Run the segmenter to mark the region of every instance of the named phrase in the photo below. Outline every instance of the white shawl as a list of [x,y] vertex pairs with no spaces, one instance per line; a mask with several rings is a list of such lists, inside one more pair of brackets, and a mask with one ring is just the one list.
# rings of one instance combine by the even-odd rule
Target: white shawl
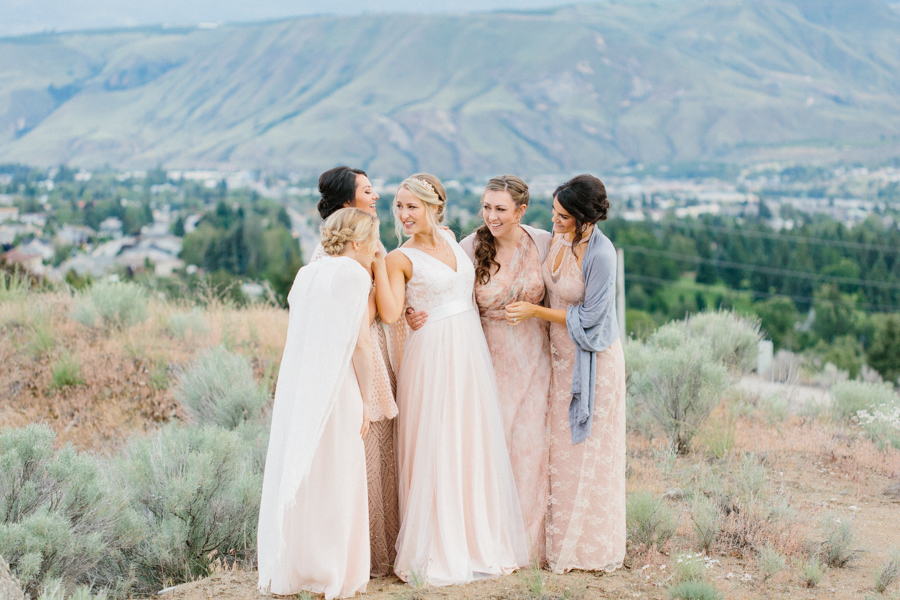
[[371,279],[363,267],[353,259],[345,257],[326,257],[299,270],[288,297],[290,312],[287,336],[276,388],[262,494],[258,538],[260,565],[273,564],[284,550],[283,521],[286,509],[294,502],[301,485],[309,474],[315,452],[351,364],[352,356],[367,308]]

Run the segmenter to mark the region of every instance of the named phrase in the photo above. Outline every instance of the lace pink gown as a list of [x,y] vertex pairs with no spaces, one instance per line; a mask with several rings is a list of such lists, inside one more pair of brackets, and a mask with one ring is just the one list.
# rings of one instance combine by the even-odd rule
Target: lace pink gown
[[426,324],[407,338],[397,380],[397,447],[401,526],[398,538],[395,571],[402,580],[438,586],[467,583],[477,579],[500,576],[528,563],[527,541],[506,443],[491,360],[473,300],[474,267],[450,234],[441,232],[456,256],[457,271],[422,251],[400,248],[413,264],[413,274],[406,287],[408,305],[430,314]]
[[539,253],[531,237],[523,231],[511,260],[487,284],[475,283],[475,295],[483,329],[493,364],[498,386],[506,440],[528,537],[531,563],[541,565],[546,563],[545,523],[549,496],[549,405],[548,401],[551,371],[548,322],[533,318],[512,327],[505,320],[505,307],[512,302],[523,301],[541,305],[545,292]]
[[[595,400],[591,438],[580,444],[572,445],[568,413],[570,402],[575,353],[575,346],[564,325],[550,323],[550,339],[552,363],[550,425],[550,504],[547,522],[547,550],[550,567],[554,572],[561,573],[574,569],[610,572],[620,567],[624,561],[626,540],[625,523],[625,365],[621,343],[618,339],[607,349],[597,353]],[[559,237],[554,241],[542,271],[551,309],[564,309],[583,302],[585,288],[582,271],[571,251],[571,244]],[[560,252],[564,255],[555,273],[552,268]]]

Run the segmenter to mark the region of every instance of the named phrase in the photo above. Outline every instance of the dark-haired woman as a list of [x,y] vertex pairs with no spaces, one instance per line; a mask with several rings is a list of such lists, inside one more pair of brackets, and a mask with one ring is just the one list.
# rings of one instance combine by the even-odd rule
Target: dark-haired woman
[[[395,401],[396,385],[395,370],[391,365],[392,344],[399,348],[405,328],[391,328],[389,333],[377,314],[373,293],[369,305],[370,332],[373,343],[373,386],[369,409],[371,424],[365,439],[371,559],[371,573],[376,576],[390,574],[396,554],[395,544],[400,527],[394,441],[394,418],[399,412]],[[319,178],[320,200],[317,207],[322,218],[326,219],[341,208],[354,207],[377,217],[376,202],[379,197],[364,171],[343,166],[325,171]],[[326,255],[320,243],[310,262],[315,262]],[[384,248],[379,241],[380,252],[384,253]]]
[[621,567],[625,554],[625,367],[615,310],[616,251],[612,244],[594,224],[606,218],[609,206],[604,185],[596,177],[581,174],[555,189],[553,207],[554,239],[542,271],[549,299],[549,308],[525,302],[511,304],[506,311],[507,320],[515,324],[534,317],[550,322],[552,362],[550,424],[550,504],[547,521],[547,549],[549,565],[558,574],[574,569],[608,572]]

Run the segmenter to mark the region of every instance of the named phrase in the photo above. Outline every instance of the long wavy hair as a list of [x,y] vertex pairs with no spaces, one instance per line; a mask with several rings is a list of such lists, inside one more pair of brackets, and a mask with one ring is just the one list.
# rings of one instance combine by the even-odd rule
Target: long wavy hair
[[[475,231],[475,263],[476,281],[484,286],[489,283],[493,272],[500,269],[500,265],[496,260],[497,249],[495,240],[487,225],[483,224]],[[528,186],[521,178],[513,175],[502,175],[493,178],[489,181],[482,196],[482,203],[487,192],[494,191],[505,191],[509,193],[517,209],[528,205],[530,198]]]

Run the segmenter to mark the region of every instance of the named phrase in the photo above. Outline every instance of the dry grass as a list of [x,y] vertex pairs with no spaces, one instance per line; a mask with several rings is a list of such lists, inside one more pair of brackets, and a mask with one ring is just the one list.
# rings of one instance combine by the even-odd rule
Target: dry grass
[[[263,379],[273,386],[285,338],[288,312],[263,305],[240,308],[214,300],[204,309],[206,332],[178,338],[170,332],[168,325],[172,313],[187,311],[191,307],[151,298],[147,320],[132,326],[107,330],[85,327],[71,317],[75,299],[65,291],[27,294],[0,302],[0,363],[0,391],[6,400],[0,407],[0,426],[21,426],[33,422],[45,421],[57,431],[59,443],[71,442],[79,449],[110,451],[121,446],[132,432],[146,430],[185,415],[171,391],[173,378],[200,351],[221,344],[250,358],[257,378]],[[77,375],[84,382],[77,385],[60,385],[60,373],[54,386],[53,370],[67,354],[80,365]]]

